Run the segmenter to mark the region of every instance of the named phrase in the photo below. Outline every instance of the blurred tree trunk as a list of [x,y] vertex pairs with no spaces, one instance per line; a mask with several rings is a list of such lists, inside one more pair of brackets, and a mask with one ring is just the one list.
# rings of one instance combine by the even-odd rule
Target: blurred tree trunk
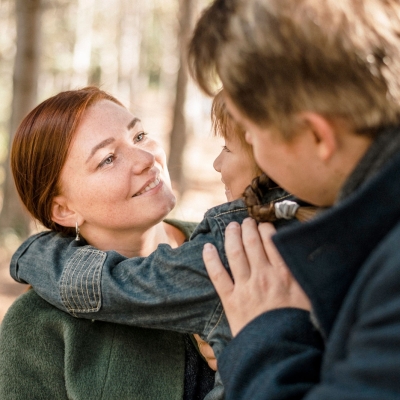
[[71,81],[71,89],[77,89],[88,85],[91,58],[92,38],[92,30],[94,14],[94,0],[78,0],[77,17],[76,24],[75,41],[73,57],[73,73]]
[[139,71],[140,64],[142,37],[142,23],[144,15],[143,6],[140,6],[140,1],[134,0],[121,0],[120,7],[120,19],[118,35],[118,91],[119,95],[130,108],[138,96],[140,79]]
[[187,64],[186,59],[187,45],[190,38],[194,13],[194,7],[193,0],[180,0],[180,11],[179,24],[180,26],[178,36],[179,42],[180,64],[177,79],[173,123],[172,129],[170,135],[170,149],[168,162],[168,166],[170,173],[173,187],[181,195],[184,187],[183,158],[186,142],[186,130],[185,109],[186,91],[188,79]]
[[[37,85],[39,73],[40,35],[41,0],[16,0],[16,16],[17,38],[16,42],[17,48],[14,64],[13,81],[13,92],[12,107],[10,123],[10,132],[9,149],[11,147],[13,136],[19,124],[24,117],[35,105],[37,101]],[[23,208],[16,191],[10,167],[10,155],[8,154],[5,168],[6,172],[6,176],[3,193],[3,204],[0,219],[0,227],[3,236],[8,229],[22,237],[26,237],[29,233],[29,218],[27,213]]]

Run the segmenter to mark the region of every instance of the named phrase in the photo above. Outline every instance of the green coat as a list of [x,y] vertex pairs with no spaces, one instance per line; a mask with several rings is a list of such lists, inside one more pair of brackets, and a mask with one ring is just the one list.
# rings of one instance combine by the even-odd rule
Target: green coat
[[[114,400],[133,399],[182,400],[184,385],[185,355],[184,338],[182,334],[166,331],[146,329],[96,321],[77,319],[57,309],[39,297],[34,291],[31,290],[18,298],[10,308],[4,319],[0,329],[0,400],[27,400],[34,399],[55,400],[68,399],[91,400],[107,399]],[[184,227],[180,227],[187,235],[191,233]]]

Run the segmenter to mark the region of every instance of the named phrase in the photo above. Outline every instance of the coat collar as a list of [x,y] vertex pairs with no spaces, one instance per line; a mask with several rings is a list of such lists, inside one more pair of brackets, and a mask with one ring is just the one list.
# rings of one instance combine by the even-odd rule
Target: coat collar
[[273,237],[273,241],[293,274],[311,300],[313,311],[324,336],[328,337],[344,298],[357,274],[365,260],[389,231],[398,223],[400,216],[400,186],[398,182],[400,171],[400,156],[398,155],[384,167],[381,172],[344,200],[308,223],[300,224],[282,230]]

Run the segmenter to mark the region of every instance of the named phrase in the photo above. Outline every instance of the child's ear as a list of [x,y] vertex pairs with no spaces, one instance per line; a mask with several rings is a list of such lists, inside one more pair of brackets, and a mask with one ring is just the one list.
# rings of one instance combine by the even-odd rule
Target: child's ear
[[54,197],[52,204],[52,220],[62,226],[69,227],[74,227],[78,221],[78,225],[81,225],[81,219],[78,213],[69,207],[66,199],[63,195],[58,196]]
[[330,121],[320,114],[312,112],[303,112],[300,117],[305,124],[308,128],[314,137],[315,143],[317,150],[317,156],[324,162],[329,160],[334,154],[338,148],[338,140],[337,133],[334,125]]

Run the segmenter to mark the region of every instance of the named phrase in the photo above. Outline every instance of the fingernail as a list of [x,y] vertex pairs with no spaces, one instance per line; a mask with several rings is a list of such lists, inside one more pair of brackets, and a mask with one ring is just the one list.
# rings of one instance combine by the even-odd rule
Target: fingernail
[[216,248],[210,243],[206,243],[203,248],[204,253],[205,252],[209,252],[214,250]]
[[236,222],[230,222],[227,227],[226,229],[238,229],[240,227],[238,223]]

